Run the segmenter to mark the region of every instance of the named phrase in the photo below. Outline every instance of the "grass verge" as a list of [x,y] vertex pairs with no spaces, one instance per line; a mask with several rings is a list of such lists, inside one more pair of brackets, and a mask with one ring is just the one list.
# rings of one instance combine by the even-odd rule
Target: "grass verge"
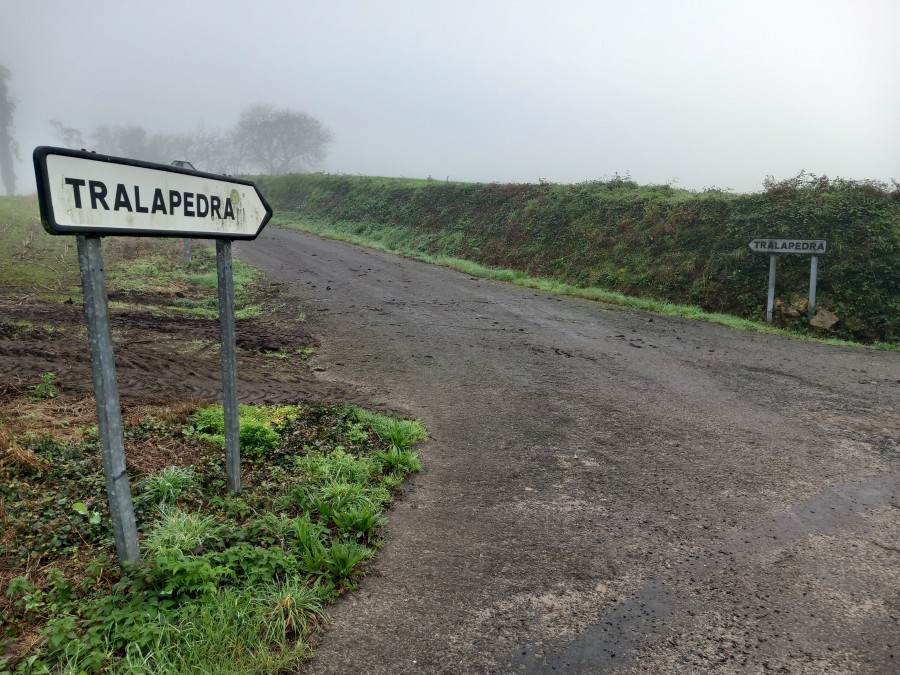
[[894,351],[900,351],[900,343],[876,342],[870,345],[836,338],[816,336],[726,314],[708,312],[697,306],[677,304],[651,298],[631,296],[597,287],[578,287],[548,278],[532,277],[523,271],[485,266],[475,262],[444,255],[434,255],[403,245],[409,238],[391,228],[361,225],[357,223],[304,220],[291,220],[276,218],[272,224],[318,234],[327,237],[373,248],[452,268],[472,276],[508,282],[528,288],[583,298],[656,313],[722,324],[736,329],[766,333],[831,344]]
[[[222,407],[174,401],[166,406],[148,407],[125,422],[126,445],[143,561],[122,571],[116,562],[96,428],[69,429],[63,438],[33,425],[42,417],[36,403],[25,391],[4,401],[0,439],[0,582],[0,673],[279,673],[295,669],[312,655],[312,643],[325,624],[325,607],[357,583],[381,540],[384,512],[400,492],[403,479],[420,466],[412,444],[428,435],[418,421],[389,419],[355,407],[299,403],[283,406],[242,406],[243,492],[225,495]],[[185,464],[147,472],[133,466],[145,448],[171,447]]]
[[[108,291],[113,300],[122,304],[133,298],[156,297],[161,308],[207,318],[218,318],[216,256],[213,248],[197,240],[192,248],[192,263],[184,263],[182,239],[168,238],[107,237],[102,241]],[[36,197],[2,197],[0,201],[0,287],[16,288],[21,293],[43,299],[60,300],[81,295],[77,245],[74,235],[49,235],[42,229]],[[256,316],[261,308],[253,302],[255,285],[261,277],[254,267],[234,258],[233,273],[236,318]]]

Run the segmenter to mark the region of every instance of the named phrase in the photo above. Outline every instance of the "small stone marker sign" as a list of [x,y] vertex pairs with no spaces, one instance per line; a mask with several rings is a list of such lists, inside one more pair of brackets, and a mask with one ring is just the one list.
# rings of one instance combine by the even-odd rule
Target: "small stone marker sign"
[[798,239],[776,238],[759,238],[752,240],[749,244],[750,250],[757,253],[775,253],[779,254],[788,253],[817,255],[827,253],[827,240],[821,239]]

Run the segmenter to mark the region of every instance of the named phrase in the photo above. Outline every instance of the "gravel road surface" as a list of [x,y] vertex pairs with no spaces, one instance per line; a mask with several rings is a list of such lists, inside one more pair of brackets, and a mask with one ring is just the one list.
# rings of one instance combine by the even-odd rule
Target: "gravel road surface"
[[900,665],[900,354],[826,345],[663,316],[476,279],[452,270],[271,226],[255,242],[235,244],[236,254],[266,271],[302,304],[323,344],[314,362],[322,378],[423,420],[433,436],[420,450],[424,466],[390,515],[386,544],[359,590],[340,602],[309,673],[701,673],[705,672],[898,673]]

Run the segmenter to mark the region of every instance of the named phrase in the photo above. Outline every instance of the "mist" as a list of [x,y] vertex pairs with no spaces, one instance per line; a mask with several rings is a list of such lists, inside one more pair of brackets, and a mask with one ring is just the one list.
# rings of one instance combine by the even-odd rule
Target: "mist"
[[250,105],[298,110],[322,122],[334,135],[327,153],[310,168],[328,172],[491,182],[578,182],[625,174],[640,183],[665,183],[696,190],[712,187],[747,192],[760,190],[765,177],[788,178],[803,170],[821,175],[885,181],[900,177],[900,91],[892,71],[900,58],[900,5],[890,0],[755,2],[684,1],[606,2],[346,2],[154,2],[150,5],[99,0],[89,3],[0,0],[0,63],[12,73],[7,85],[16,102],[14,134],[20,150],[16,167],[18,191],[34,190],[31,152],[37,145],[61,145],[50,122],[54,119],[88,134],[101,125],[136,125],[152,134],[215,133],[232,128]]

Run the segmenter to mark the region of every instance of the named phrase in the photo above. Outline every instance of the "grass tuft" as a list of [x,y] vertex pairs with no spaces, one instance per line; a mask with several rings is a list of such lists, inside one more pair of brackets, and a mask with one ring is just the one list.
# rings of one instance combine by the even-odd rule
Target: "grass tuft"
[[160,505],[175,503],[184,493],[195,488],[199,485],[200,478],[192,467],[173,467],[167,467],[156,473],[145,477],[137,486],[141,492],[136,499],[142,502]]

